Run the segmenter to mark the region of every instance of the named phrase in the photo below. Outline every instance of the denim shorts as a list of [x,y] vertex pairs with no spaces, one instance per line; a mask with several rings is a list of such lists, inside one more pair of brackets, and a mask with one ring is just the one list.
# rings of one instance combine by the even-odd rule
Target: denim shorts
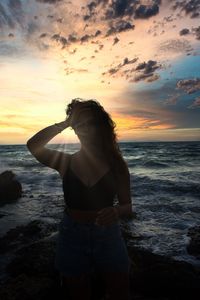
[[116,272],[129,272],[131,262],[127,250],[125,242],[122,236],[119,222],[106,226],[97,225],[92,222],[87,222],[81,223],[75,220],[64,212],[60,223],[56,247],[55,264],[55,268],[64,275],[69,276],[77,276],[85,273],[89,274],[94,271],[105,272],[113,271]]

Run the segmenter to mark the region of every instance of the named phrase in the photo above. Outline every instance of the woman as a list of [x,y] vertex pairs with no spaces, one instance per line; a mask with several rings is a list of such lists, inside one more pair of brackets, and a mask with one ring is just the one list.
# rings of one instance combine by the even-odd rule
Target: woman
[[[58,171],[62,179],[64,195],[66,205],[59,228],[59,235],[57,243],[55,262],[55,267],[59,270],[64,282],[68,287],[72,299],[80,299],[89,300],[91,296],[90,277],[91,271],[95,270],[102,276],[110,299],[129,300],[129,277],[130,261],[120,229],[119,218],[132,215],[132,209],[130,191],[130,176],[127,165],[122,156],[116,141],[115,124],[111,118],[98,101],[76,98],[71,101],[66,110],[67,117],[65,121],[52,125],[41,130],[28,140],[27,147],[37,160],[43,164]],[[80,141],[81,147],[78,152],[71,154],[48,149],[44,146],[55,136],[69,126],[73,128]],[[118,198],[118,205],[114,205],[114,196]]]

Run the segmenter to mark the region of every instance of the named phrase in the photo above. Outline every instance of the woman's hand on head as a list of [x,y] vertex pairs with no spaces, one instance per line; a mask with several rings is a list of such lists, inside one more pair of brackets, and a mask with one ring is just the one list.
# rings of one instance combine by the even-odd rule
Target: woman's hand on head
[[114,207],[107,207],[101,210],[97,213],[96,224],[99,225],[105,226],[110,225],[116,222],[119,218],[118,212],[116,208]]

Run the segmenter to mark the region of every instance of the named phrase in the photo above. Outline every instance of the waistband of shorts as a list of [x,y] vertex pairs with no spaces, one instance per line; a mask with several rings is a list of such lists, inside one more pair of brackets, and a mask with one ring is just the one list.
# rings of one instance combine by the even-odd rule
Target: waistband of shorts
[[96,222],[97,214],[98,211],[84,211],[72,209],[70,209],[67,207],[65,207],[64,212],[65,213],[69,216],[76,221],[85,223],[83,222],[88,222],[95,223]]

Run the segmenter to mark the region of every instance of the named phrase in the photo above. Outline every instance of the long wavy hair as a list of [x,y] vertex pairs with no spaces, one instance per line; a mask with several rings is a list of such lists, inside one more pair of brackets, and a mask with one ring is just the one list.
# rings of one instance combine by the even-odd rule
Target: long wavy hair
[[[118,143],[118,139],[117,134],[115,128],[116,128],[116,124],[112,119],[108,112],[105,111],[103,107],[98,101],[93,99],[85,100],[82,98],[75,98],[67,105],[66,112],[67,117],[71,117],[76,108],[83,108],[87,107],[91,109],[97,121],[100,125],[98,129],[101,135],[97,138],[100,139],[100,143],[102,148],[102,153],[104,153],[106,160],[113,170],[115,175],[117,176],[127,170],[127,166],[120,149]],[[71,126],[73,128],[77,120],[74,120]]]

